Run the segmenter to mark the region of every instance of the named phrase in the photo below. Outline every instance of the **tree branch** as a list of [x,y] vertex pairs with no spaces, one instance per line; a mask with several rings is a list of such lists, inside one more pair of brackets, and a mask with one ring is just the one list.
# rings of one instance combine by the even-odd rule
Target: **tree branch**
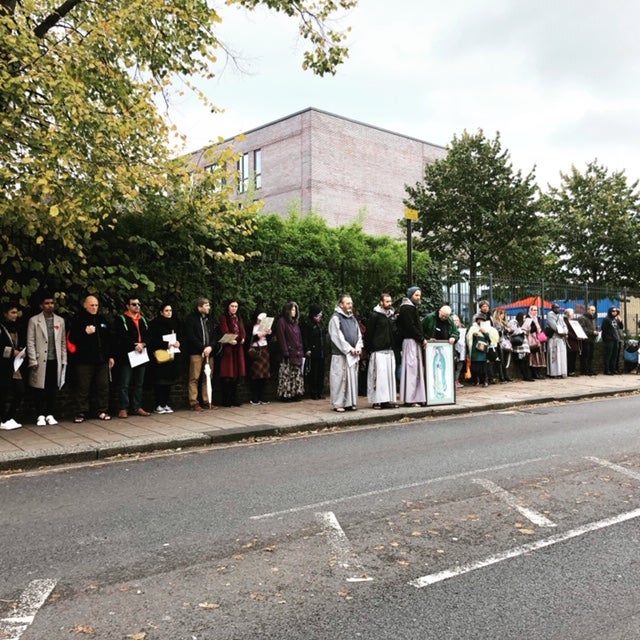
[[63,4],[46,18],[34,29],[34,33],[38,38],[42,38],[64,17],[83,0],[66,0]]

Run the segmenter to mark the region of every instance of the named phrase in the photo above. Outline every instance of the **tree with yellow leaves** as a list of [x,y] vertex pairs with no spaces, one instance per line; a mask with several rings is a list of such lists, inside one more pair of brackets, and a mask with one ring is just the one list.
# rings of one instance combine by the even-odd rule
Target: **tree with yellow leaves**
[[[203,257],[237,257],[228,241],[236,224],[243,232],[250,232],[253,209],[234,204],[225,190],[214,188],[215,176],[194,184],[181,164],[172,161],[168,135],[172,134],[156,107],[157,97],[179,78],[190,82],[209,76],[217,55],[226,50],[214,34],[221,19],[214,3],[203,0],[67,0],[57,7],[46,0],[0,0],[0,191],[0,265],[5,295],[26,299],[45,281],[61,294],[75,288],[103,290],[110,287],[115,291],[140,282],[153,290],[154,282],[145,282],[144,265],[134,264],[129,272],[123,263],[96,264],[96,237],[105,243],[152,242],[150,238],[122,238],[117,229],[122,216],[143,215],[150,207],[163,211],[165,225],[171,225],[175,217],[197,228]],[[345,33],[327,29],[330,16],[337,10],[352,8],[357,0],[226,0],[249,10],[261,5],[299,19],[301,35],[312,45],[304,54],[303,65],[318,74],[333,73],[346,56]],[[127,253],[125,245],[114,253]]]

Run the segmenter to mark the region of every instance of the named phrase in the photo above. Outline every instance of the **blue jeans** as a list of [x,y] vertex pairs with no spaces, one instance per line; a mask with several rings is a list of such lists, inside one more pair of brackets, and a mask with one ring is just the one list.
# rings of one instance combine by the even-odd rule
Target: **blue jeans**
[[131,409],[134,413],[141,409],[143,389],[143,385],[146,368],[146,364],[140,365],[132,369],[128,363],[122,363],[120,371],[120,410],[129,410],[130,400],[129,389],[132,385],[133,393]]

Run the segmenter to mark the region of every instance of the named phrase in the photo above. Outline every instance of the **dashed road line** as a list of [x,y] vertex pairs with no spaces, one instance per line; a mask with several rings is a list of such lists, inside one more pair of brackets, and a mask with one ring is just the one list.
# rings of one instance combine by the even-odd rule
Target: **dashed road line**
[[13,612],[13,615],[7,618],[0,619],[0,637],[10,640],[20,640],[21,636],[29,627],[33,622],[36,615],[55,587],[57,581],[44,579],[42,580],[33,580],[19,598],[16,607]]
[[519,502],[516,496],[489,480],[480,478],[472,479],[472,482],[480,485],[486,489],[493,495],[499,498],[537,526],[542,527],[554,527],[557,525],[542,514],[530,508],[522,506]]
[[471,476],[522,466],[533,463],[547,461],[556,457],[556,455],[542,457],[524,460],[518,462],[508,463],[451,475],[438,477],[403,485],[400,485],[353,495],[339,497],[329,500],[324,501],[258,515],[250,516],[250,520],[259,520],[273,518],[292,514],[310,510],[316,510],[333,505],[342,503],[353,500],[360,500],[366,498],[419,487],[431,484],[459,479]]
[[374,579],[368,576],[353,550],[349,540],[339,523],[333,512],[324,512],[322,513],[316,513],[316,518],[322,526],[327,535],[327,540],[335,555],[338,567],[348,571],[349,575],[346,579],[347,582],[369,582]]
[[421,577],[409,582],[412,587],[423,588],[451,578],[457,577],[478,569],[486,567],[542,549],[583,535],[640,517],[640,508],[635,510],[588,524],[548,538],[534,542],[500,553],[490,556],[482,560],[454,567],[454,568]]
[[584,458],[596,463],[601,466],[609,468],[634,479],[640,480],[640,473],[611,462],[595,457],[588,456]]

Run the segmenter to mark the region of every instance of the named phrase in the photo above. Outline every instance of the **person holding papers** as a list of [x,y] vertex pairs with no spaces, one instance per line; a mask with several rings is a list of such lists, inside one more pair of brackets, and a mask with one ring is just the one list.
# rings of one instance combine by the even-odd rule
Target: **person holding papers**
[[55,300],[51,294],[45,293],[40,296],[40,303],[41,313],[30,318],[27,327],[27,350],[30,384],[33,389],[35,406],[37,418],[36,426],[56,425],[57,421],[54,416],[57,392],[63,385],[67,360],[67,352],[65,323],[62,317],[54,313],[55,307]]
[[271,374],[268,341],[272,333],[271,326],[273,319],[264,312],[256,311],[253,318],[251,339],[246,342],[249,346],[247,353],[249,360],[249,373],[250,405],[266,405],[270,403],[264,399],[264,388]]
[[358,365],[360,354],[363,348],[363,340],[359,324],[353,313],[353,303],[350,295],[342,294],[328,325],[328,331],[331,342],[330,389],[331,403],[335,411],[344,412],[346,408],[356,410],[358,391]]
[[239,304],[237,299],[231,299],[225,302],[225,311],[220,319],[220,332],[223,344],[220,366],[220,376],[222,391],[222,407],[240,406],[238,394],[238,386],[240,379],[246,376],[244,344],[247,336],[244,324],[238,313]]
[[164,303],[160,307],[158,315],[149,322],[149,353],[154,355],[151,359],[156,407],[154,413],[158,414],[173,413],[173,409],[169,405],[171,389],[177,378],[179,369],[177,365],[180,345],[178,337],[178,323],[173,314],[172,304]]
[[23,424],[16,422],[17,411],[24,394],[23,380],[20,372],[20,368],[25,356],[24,342],[19,338],[17,321],[19,313],[18,305],[13,303],[5,303],[2,308],[2,316],[0,320],[0,346],[2,358],[0,360],[0,408],[1,416],[0,429],[9,430],[20,428]]
[[[125,312],[117,317],[115,321],[115,331],[118,347],[118,360],[120,376],[119,412],[118,417],[125,420],[128,416],[130,408],[132,413],[141,416],[147,416],[151,414],[141,406],[146,365],[149,360],[147,349],[148,335],[148,324],[141,312],[141,305],[138,296],[132,294],[128,297]],[[130,386],[134,390],[130,399]]]

